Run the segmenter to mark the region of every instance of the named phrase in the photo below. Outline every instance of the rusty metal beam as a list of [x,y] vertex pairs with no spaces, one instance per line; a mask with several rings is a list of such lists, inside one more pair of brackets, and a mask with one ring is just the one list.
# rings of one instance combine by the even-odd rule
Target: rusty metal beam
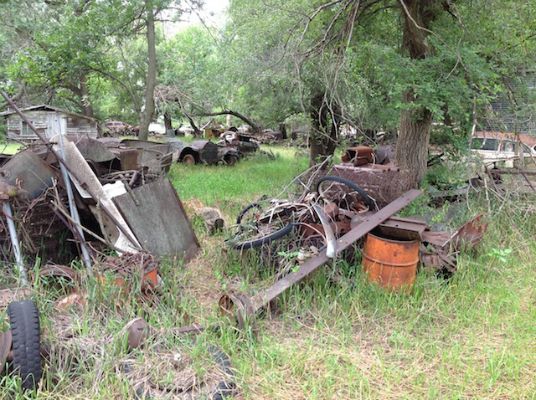
[[[293,285],[299,282],[325,264],[330,260],[326,254],[326,248],[317,255],[317,256],[310,258],[296,271],[284,277],[269,287],[261,291],[252,297],[249,297],[243,294],[237,294],[223,295],[220,299],[219,305],[224,314],[235,316],[240,326],[248,318],[252,317],[262,308],[268,304]],[[345,235],[337,240],[336,255],[338,255],[383,222],[405,207],[423,193],[415,189],[407,192],[377,212],[367,217],[358,225]]]

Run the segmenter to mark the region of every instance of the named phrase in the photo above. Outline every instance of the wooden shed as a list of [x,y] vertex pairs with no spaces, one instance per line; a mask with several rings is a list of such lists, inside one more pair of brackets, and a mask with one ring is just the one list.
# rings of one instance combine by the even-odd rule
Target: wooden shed
[[[48,138],[50,138],[60,133],[66,135],[75,137],[84,136],[96,138],[98,134],[97,121],[89,117],[47,105],[38,105],[22,109],[23,112],[37,130]],[[20,141],[31,141],[39,139],[35,134],[13,109],[0,113],[5,119],[7,126],[7,135],[8,139],[14,139]]]

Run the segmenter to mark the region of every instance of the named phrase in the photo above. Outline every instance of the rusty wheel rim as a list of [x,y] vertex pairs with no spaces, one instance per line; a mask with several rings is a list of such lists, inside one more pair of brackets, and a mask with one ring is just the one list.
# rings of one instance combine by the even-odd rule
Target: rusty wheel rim
[[227,316],[235,320],[239,329],[243,330],[246,326],[248,320],[252,320],[254,315],[253,306],[248,296],[237,293],[223,294],[219,300],[219,307],[222,315]]
[[188,154],[189,155],[185,155],[182,161],[185,164],[191,165],[195,164],[195,159],[192,155]]

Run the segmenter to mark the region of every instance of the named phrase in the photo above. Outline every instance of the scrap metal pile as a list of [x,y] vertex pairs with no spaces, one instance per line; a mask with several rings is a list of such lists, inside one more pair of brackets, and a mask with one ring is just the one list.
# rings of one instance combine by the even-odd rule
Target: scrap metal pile
[[[165,176],[171,155],[157,148],[124,145],[115,140],[99,141],[86,138],[70,138],[59,135],[51,140],[40,133],[8,97],[2,93],[11,106],[43,143],[31,146],[8,159],[0,168],[0,198],[3,214],[0,230],[0,251],[5,265],[15,264],[21,288],[1,290],[0,300],[10,301],[7,307],[10,329],[0,333],[0,374],[6,364],[21,377],[23,390],[36,388],[42,376],[42,356],[51,357],[51,349],[42,344],[39,312],[33,300],[12,301],[31,296],[30,280],[45,277],[59,277],[72,283],[75,287],[80,284],[80,272],[66,265],[80,258],[89,275],[94,275],[98,283],[110,281],[121,292],[137,292],[151,297],[162,282],[158,265],[162,258],[189,260],[199,251],[199,244],[176,191]],[[60,312],[64,307],[81,306],[86,302],[84,293],[74,292],[56,303],[58,321],[70,315]],[[80,362],[79,354],[69,354],[68,360]],[[64,343],[72,342],[73,336],[60,341]],[[40,266],[28,272],[27,265]],[[53,355],[61,358],[61,350]],[[216,393],[226,388],[218,388],[216,381]],[[89,347],[83,343],[78,349]]]
[[[181,158],[182,144],[131,141],[76,139],[60,136],[50,140],[38,132],[14,104],[3,94],[23,120],[42,142],[15,155],[0,167],[0,200],[4,217],[0,226],[0,255],[6,264],[15,263],[22,286],[28,286],[27,265],[43,265],[38,271],[41,276],[58,276],[80,283],[80,273],[64,265],[80,258],[89,273],[95,275],[97,282],[110,278],[120,291],[138,290],[150,296],[162,282],[158,262],[163,258],[191,259],[199,250],[200,246],[178,195],[165,175],[171,163]],[[420,190],[412,190],[396,195],[390,188],[397,175],[391,174],[391,180],[385,179],[385,173],[401,173],[393,164],[381,164],[382,155],[367,148],[355,148],[348,151],[342,163],[326,173],[328,160],[298,175],[278,198],[263,198],[249,205],[238,215],[236,227],[226,244],[240,252],[257,248],[278,266],[276,282],[252,296],[236,292],[225,293],[219,300],[220,311],[236,320],[241,327],[286,290],[331,261],[355,256],[357,249],[362,252],[364,269],[371,280],[392,291],[413,285],[418,262],[439,272],[452,274],[456,269],[456,257],[463,248],[476,246],[482,238],[487,226],[481,214],[454,232],[434,232],[424,220],[417,218],[402,218],[394,216],[422,194]],[[156,398],[165,398],[199,392],[214,397],[235,392],[230,362],[219,350],[207,349],[218,364],[202,382],[186,362],[180,368],[185,378],[172,385],[156,382],[155,376],[143,369],[147,365],[130,358],[121,361],[117,372],[133,382],[136,392]],[[9,359],[21,376],[23,389],[35,388],[42,375],[39,315],[34,302],[26,300],[8,305],[11,329],[0,335],[0,370]],[[138,318],[127,325],[129,351],[140,348],[149,340],[155,341],[160,333]],[[144,355],[150,366],[165,361],[164,371],[176,362],[166,347],[160,346],[156,355],[145,349]],[[222,228],[223,219],[218,211],[204,209],[205,221],[211,232]],[[216,145],[206,142],[198,156],[220,159]],[[175,328],[173,334],[196,334],[209,327],[194,326]],[[66,304],[82,305],[86,300],[79,292],[65,298]],[[256,151],[258,145],[247,140],[241,151]],[[383,240],[377,255],[371,240]],[[78,343],[76,350],[89,347],[84,343]],[[21,349],[27,349],[25,354],[16,353]],[[400,259],[410,252],[408,260]]]
[[[339,177],[325,176],[315,181],[314,190],[306,190],[294,200],[281,200],[277,199],[265,200],[250,204],[237,217],[237,229],[234,235],[228,242],[234,249],[241,250],[256,248],[260,248],[270,243],[292,237],[291,241],[285,240],[285,253],[299,251],[302,258],[309,253],[318,253],[318,249],[326,245],[328,257],[334,258],[337,246],[336,240],[350,231],[352,227],[360,221],[362,216],[370,210],[376,210],[375,202],[362,190],[352,182]],[[309,179],[314,181],[314,174]]]
[[[454,232],[434,232],[422,218],[402,218],[393,216],[422,194],[420,190],[409,190],[380,209],[376,199],[352,180],[332,175],[337,166],[332,169],[329,175],[324,175],[324,165],[319,165],[294,179],[293,183],[300,187],[302,192],[288,200],[261,198],[261,201],[250,204],[238,215],[236,229],[227,244],[236,250],[260,249],[261,255],[266,252],[278,269],[276,282],[252,296],[243,293],[231,291],[220,298],[219,306],[223,314],[231,316],[242,326],[287,289],[311,274],[323,265],[339,257],[355,257],[355,250],[360,249],[363,255],[363,267],[369,279],[390,290],[409,289],[414,282],[419,259],[422,265],[444,275],[452,274],[456,269],[456,257],[464,247],[476,247],[481,240],[487,227],[483,216],[479,215]],[[375,250],[371,244],[375,238],[385,244]],[[291,253],[295,255],[288,263]],[[365,239],[364,249],[361,239]],[[409,263],[405,253],[409,256]]]
[[[118,145],[116,141],[104,142],[86,138],[73,140],[59,135],[51,142],[40,134],[42,142],[16,154],[0,168],[0,193],[4,215],[0,229],[0,242],[4,263],[15,259],[23,283],[27,280],[25,263],[39,260],[43,263],[67,264],[80,256],[90,273],[95,265],[110,265],[109,248],[126,258],[130,254],[147,253],[157,258],[166,257],[188,259],[194,256],[200,247],[175,189],[164,175],[169,165],[162,151]],[[120,275],[126,271],[117,267],[114,271]],[[124,265],[119,257],[115,264]]]

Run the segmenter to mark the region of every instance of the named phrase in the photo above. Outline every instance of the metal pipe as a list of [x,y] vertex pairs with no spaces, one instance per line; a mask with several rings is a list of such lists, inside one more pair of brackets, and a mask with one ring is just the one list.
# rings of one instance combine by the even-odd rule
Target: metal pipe
[[15,225],[13,220],[13,216],[11,206],[7,200],[2,203],[2,209],[7,221],[8,229],[14,253],[17,267],[19,274],[21,280],[22,286],[27,286],[28,282],[27,273],[23,261]]
[[316,204],[313,204],[313,208],[317,214],[319,218],[323,228],[326,241],[326,256],[331,259],[334,259],[336,255],[337,242],[329,221],[328,218],[320,206]]
[[[80,216],[79,215],[78,210],[74,201],[74,197],[71,182],[66,169],[64,165],[60,162],[60,168],[67,193],[68,201],[69,208],[71,216],[75,223],[74,226],[77,232],[80,239],[80,246],[82,255],[82,259],[87,269],[90,274],[92,273],[92,264],[89,250],[86,243],[85,239],[84,232],[81,228]],[[65,156],[63,140],[63,136],[60,131],[60,136],[59,140],[61,157],[65,160]]]

